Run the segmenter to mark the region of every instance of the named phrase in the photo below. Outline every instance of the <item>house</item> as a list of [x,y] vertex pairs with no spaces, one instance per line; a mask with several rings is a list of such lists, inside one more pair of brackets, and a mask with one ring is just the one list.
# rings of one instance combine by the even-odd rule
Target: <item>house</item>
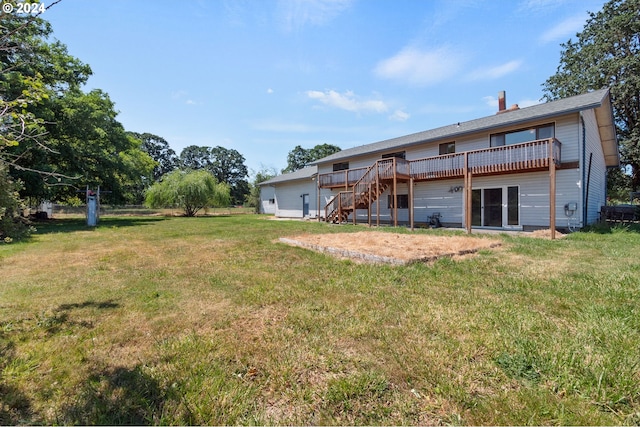
[[317,200],[318,189],[316,180],[317,176],[317,166],[309,166],[291,173],[280,175],[266,181],[259,183],[261,197],[261,213],[273,213],[276,217],[289,218],[317,218],[318,207]]
[[[344,150],[314,162],[318,175],[309,175],[304,182],[296,174],[282,175],[274,182],[277,199],[292,200],[294,195],[307,194],[313,199],[312,180],[316,181],[316,216],[332,222],[365,222],[371,224],[426,224],[436,216],[443,225],[452,227],[501,229],[508,230],[533,230],[543,228],[579,229],[598,220],[600,209],[606,202],[606,169],[620,165],[609,89],[603,89],[585,94],[523,108],[515,105],[507,109],[504,92],[500,92],[498,113],[490,116]],[[286,195],[289,189],[299,194]],[[297,210],[302,206],[298,199]]]

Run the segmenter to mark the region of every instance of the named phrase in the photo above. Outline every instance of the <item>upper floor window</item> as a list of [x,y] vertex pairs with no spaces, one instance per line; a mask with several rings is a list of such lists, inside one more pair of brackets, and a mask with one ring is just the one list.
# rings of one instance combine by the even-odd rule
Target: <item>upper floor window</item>
[[448,154],[455,153],[455,142],[447,142],[449,143],[445,143],[439,144],[439,155],[443,155]]
[[492,134],[490,137],[490,147],[516,144],[543,139],[553,138],[555,134],[555,128],[554,124],[546,124],[540,126],[508,132],[496,134]]
[[407,159],[406,158],[406,152],[404,151],[400,151],[402,152],[397,152],[385,154],[384,153],[381,157],[382,159],[393,158]]
[[348,170],[349,168],[349,162],[342,162],[340,163],[334,163],[333,166],[333,171],[336,172],[334,171]]

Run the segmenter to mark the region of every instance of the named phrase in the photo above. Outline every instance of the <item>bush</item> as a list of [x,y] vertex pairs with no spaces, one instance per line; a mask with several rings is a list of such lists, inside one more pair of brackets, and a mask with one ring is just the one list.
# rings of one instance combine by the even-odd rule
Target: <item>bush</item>
[[20,215],[24,207],[22,201],[19,197],[20,184],[13,181],[9,175],[5,166],[0,164],[0,243],[7,243],[27,237],[33,230],[28,220]]

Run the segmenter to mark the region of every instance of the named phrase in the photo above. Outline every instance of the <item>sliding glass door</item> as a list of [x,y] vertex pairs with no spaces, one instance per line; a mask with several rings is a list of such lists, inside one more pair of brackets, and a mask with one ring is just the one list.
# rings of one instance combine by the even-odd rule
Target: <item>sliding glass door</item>
[[479,227],[510,228],[515,228],[519,227],[519,187],[515,186],[500,187],[476,189],[472,190],[472,204],[471,208],[472,226]]

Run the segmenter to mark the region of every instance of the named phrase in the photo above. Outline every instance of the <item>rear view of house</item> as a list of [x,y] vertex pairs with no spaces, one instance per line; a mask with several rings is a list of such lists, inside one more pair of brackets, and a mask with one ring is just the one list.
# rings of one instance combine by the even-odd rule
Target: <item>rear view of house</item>
[[[453,227],[528,230],[543,228],[581,228],[598,220],[600,209],[606,202],[606,168],[619,166],[619,157],[608,88],[590,93],[520,109],[516,106],[506,109],[505,93],[501,93],[499,111],[494,115],[345,150],[316,161],[317,177],[303,181],[308,195],[316,194],[316,216],[332,222],[366,222],[370,224],[423,224],[437,216],[442,224]],[[290,176],[282,175],[274,183],[276,196],[285,197]]]

